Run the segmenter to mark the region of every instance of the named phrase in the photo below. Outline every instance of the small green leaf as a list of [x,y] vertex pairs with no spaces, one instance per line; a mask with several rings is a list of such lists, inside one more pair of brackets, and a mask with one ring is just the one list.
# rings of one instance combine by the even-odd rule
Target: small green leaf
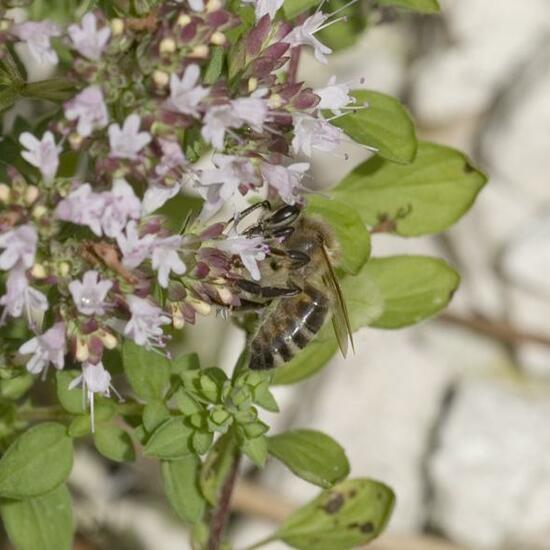
[[460,281],[459,275],[445,262],[441,259],[423,256],[394,256],[373,259],[366,265],[365,274],[377,287],[384,304],[383,314],[370,324],[379,328],[393,329],[415,324],[437,313],[446,307],[458,286]]
[[94,439],[94,444],[99,453],[111,460],[118,462],[131,462],[135,460],[135,450],[131,438],[127,432],[116,426],[107,424],[100,424],[95,428]]
[[221,46],[214,46],[211,50],[210,56],[210,60],[206,68],[204,75],[203,80],[205,84],[210,85],[214,84],[219,78],[222,72],[224,63],[224,48]]
[[370,234],[360,216],[353,207],[334,199],[330,200],[316,195],[311,195],[308,199],[306,212],[319,216],[328,223],[333,230],[341,250],[341,258],[338,267],[351,274],[356,274],[370,257]]
[[82,392],[83,391],[74,389],[69,390],[68,386],[79,374],[75,371],[61,370],[56,372],[56,387],[58,400],[63,408],[68,412],[74,414],[83,414],[85,411]]
[[265,464],[268,453],[268,446],[267,439],[264,435],[251,439],[245,439],[242,443],[240,448],[245,455],[258,467],[263,468]]
[[440,232],[446,229],[458,220],[470,207],[487,180],[483,174],[474,168],[463,154],[451,148],[424,142],[420,142],[414,162],[408,165],[400,165],[388,162],[378,157],[371,158],[354,169],[332,192],[334,197],[345,203],[353,204],[365,223],[375,226],[382,221],[390,222],[397,234],[404,236],[415,236]]
[[278,530],[275,536],[291,546],[300,550],[345,550],[363,546],[378,536],[383,530],[388,522],[394,506],[395,498],[393,491],[386,485],[370,479],[356,479],[345,481],[322,493],[307,505],[292,513]]
[[25,372],[24,374],[8,379],[0,381],[0,397],[7,399],[14,400],[18,399],[24,395],[32,386],[36,379],[30,374]]
[[189,393],[185,388],[180,387],[174,396],[178,409],[185,415],[189,416],[194,414],[203,410],[203,406],[193,397]]
[[[379,92],[363,90],[357,90],[350,93],[356,100],[357,110],[335,119],[331,123],[340,128],[357,143],[376,148],[378,155],[388,160],[404,164],[412,162],[416,156],[417,146],[414,124],[407,110],[395,98]],[[363,105],[369,106],[363,109]]]
[[75,438],[83,437],[88,435],[92,433],[91,419],[90,415],[86,414],[87,415],[80,415],[73,418],[70,423],[68,429],[68,433],[70,437]]
[[305,11],[317,6],[321,3],[320,0],[285,0],[283,5],[283,9],[285,17],[290,20],[293,19]]
[[198,477],[200,465],[200,460],[195,455],[190,455],[177,461],[163,461],[161,464],[161,471],[164,489],[166,495],[169,502],[179,518],[188,523],[194,523],[200,521],[204,515],[205,507],[205,501],[199,490],[198,481]]
[[440,8],[438,0],[376,0],[380,6],[394,6],[403,8],[423,13],[438,13],[440,10]]
[[42,99],[57,102],[61,102],[71,98],[75,94],[76,90],[75,86],[73,82],[64,78],[53,78],[51,79],[27,83],[22,88],[21,93],[23,96],[35,99]]
[[189,371],[198,370],[200,367],[200,361],[198,355],[195,353],[189,353],[191,354],[181,355],[177,357],[170,362],[171,374],[179,376],[183,373]]
[[237,446],[234,433],[230,430],[218,439],[208,454],[201,470],[199,481],[202,493],[211,506],[216,506],[218,501],[219,495],[224,482],[230,471],[236,457]]
[[152,400],[145,405],[143,412],[143,423],[147,432],[152,432],[165,421],[170,417],[170,412],[163,400]]
[[19,501],[5,500],[0,503],[0,512],[4,526],[11,542],[17,550],[69,550],[73,547],[72,542],[74,530],[74,525],[70,493],[65,485],[61,485],[57,489],[42,496]]
[[148,456],[168,460],[175,460],[184,457],[192,452],[191,441],[192,430],[184,424],[184,419],[181,417],[174,417],[166,421],[157,428],[152,434],[144,448],[144,454]]
[[170,362],[166,357],[156,352],[147,350],[129,341],[125,341],[123,348],[123,363],[124,371],[132,388],[138,397],[145,400],[163,398],[166,391],[170,383]]
[[19,499],[39,496],[49,492],[56,488],[68,478],[73,465],[73,451],[72,440],[67,434],[65,426],[52,422],[46,422],[32,427],[17,438],[10,446],[0,461],[0,496]]
[[282,433],[268,438],[268,452],[285,464],[290,470],[303,479],[324,488],[328,488],[347,477],[349,473],[349,463],[343,448],[329,436],[318,431],[302,429]]

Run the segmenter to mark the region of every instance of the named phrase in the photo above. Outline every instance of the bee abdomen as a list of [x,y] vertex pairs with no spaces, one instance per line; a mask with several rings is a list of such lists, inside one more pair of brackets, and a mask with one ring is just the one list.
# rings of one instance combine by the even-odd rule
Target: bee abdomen
[[296,297],[281,299],[274,310],[267,315],[250,344],[250,355],[249,367],[254,370],[266,370],[290,361],[299,350],[304,348],[320,330],[326,320],[329,309],[329,301],[320,291],[310,285],[306,285],[303,292]]

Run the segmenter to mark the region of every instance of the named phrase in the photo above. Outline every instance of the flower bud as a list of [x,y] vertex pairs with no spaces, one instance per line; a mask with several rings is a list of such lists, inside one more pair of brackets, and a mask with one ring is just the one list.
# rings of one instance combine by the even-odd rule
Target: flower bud
[[221,32],[217,31],[212,34],[212,35],[210,39],[210,42],[215,45],[222,45],[226,43],[226,39],[225,35]]
[[96,333],[97,337],[100,339],[104,346],[108,349],[115,349],[118,342],[116,337],[112,334],[103,329],[99,329]]
[[116,19],[111,20],[110,25],[113,36],[116,36],[121,34],[125,31],[124,30],[125,25],[123,20],[118,18],[114,18]]
[[177,20],[177,24],[182,27],[186,26],[187,25],[191,22],[191,18],[190,16],[186,14],[183,14],[179,16]]
[[70,271],[70,266],[68,262],[61,262],[58,266],[58,272],[61,277],[66,277],[69,275]]
[[230,290],[226,287],[221,287],[223,288],[218,288],[217,291],[221,301],[225,304],[231,304],[233,299],[233,295]]
[[75,356],[76,360],[80,362],[84,362],[88,360],[89,356],[89,348],[86,339],[81,336],[77,336],[76,343],[76,347]]
[[40,193],[38,188],[37,187],[33,185],[29,185],[26,190],[25,195],[25,200],[26,204],[30,206],[31,205],[36,201],[39,196]]
[[189,305],[198,313],[204,315],[208,315],[211,311],[211,305],[205,302],[189,297],[186,300]]
[[257,78],[253,77],[251,77],[248,81],[248,90],[251,94],[253,92],[257,89],[258,83],[258,82]]
[[209,49],[208,46],[204,45],[198,45],[191,51],[190,56],[190,57],[203,58],[207,58],[209,53]]
[[43,217],[48,213],[48,209],[44,206],[42,205],[38,205],[33,208],[32,213],[32,217],[35,219],[39,219]]
[[13,21],[8,19],[4,19],[0,20],[0,31],[3,32],[7,31],[11,28]]
[[208,13],[220,10],[222,7],[222,2],[219,0],[209,0],[206,6],[206,10]]
[[42,264],[36,263],[35,263],[32,268],[31,270],[31,274],[34,278],[39,279],[43,279],[47,277],[47,272],[45,268]]
[[181,309],[180,305],[176,303],[172,303],[171,306],[172,320],[172,324],[175,329],[179,330],[183,328],[185,324],[185,321]]
[[280,95],[278,94],[272,94],[268,100],[268,106],[273,109],[277,109],[281,107],[282,105],[282,99]]
[[160,43],[159,48],[160,53],[172,53],[176,51],[176,43],[174,39],[170,37],[168,37],[163,39]]
[[153,79],[156,86],[160,88],[164,88],[164,87],[168,86],[170,79],[168,73],[159,70],[155,70],[153,74]]
[[74,132],[69,135],[68,141],[72,149],[79,149],[83,141],[83,139],[81,135],[75,132]]
[[10,198],[10,187],[4,183],[0,183],[0,202],[7,203],[9,203],[8,202]]

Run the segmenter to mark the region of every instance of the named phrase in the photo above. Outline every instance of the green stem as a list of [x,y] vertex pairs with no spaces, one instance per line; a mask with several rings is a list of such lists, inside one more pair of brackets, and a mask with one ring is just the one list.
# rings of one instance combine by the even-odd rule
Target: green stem
[[18,413],[18,417],[23,420],[45,420],[69,418],[71,415],[61,407],[53,406],[49,407],[38,407],[20,410]]
[[257,542],[250,546],[248,546],[243,550],[254,550],[278,539],[275,535],[271,535]]

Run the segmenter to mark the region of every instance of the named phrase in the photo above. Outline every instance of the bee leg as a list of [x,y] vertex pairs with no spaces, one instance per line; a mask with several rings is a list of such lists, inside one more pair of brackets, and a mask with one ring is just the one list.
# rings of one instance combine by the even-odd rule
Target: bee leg
[[260,310],[266,307],[269,303],[269,301],[263,302],[258,302],[244,299],[240,299],[240,306],[232,306],[231,310],[234,312],[238,312],[255,311]]
[[292,284],[289,288],[279,287],[265,287],[251,281],[243,279],[237,280],[237,286],[246,292],[250,293],[250,294],[259,296],[263,298],[270,298],[289,297],[298,295],[302,290],[298,287]]
[[288,258],[290,261],[290,269],[298,269],[306,265],[311,261],[310,257],[306,254],[300,251],[296,250],[284,250],[270,247],[270,253],[276,256],[280,256]]
[[236,228],[240,221],[241,221],[246,217],[258,209],[263,209],[271,211],[271,204],[268,200],[264,200],[253,205],[240,212],[228,220],[228,224],[232,222]]

